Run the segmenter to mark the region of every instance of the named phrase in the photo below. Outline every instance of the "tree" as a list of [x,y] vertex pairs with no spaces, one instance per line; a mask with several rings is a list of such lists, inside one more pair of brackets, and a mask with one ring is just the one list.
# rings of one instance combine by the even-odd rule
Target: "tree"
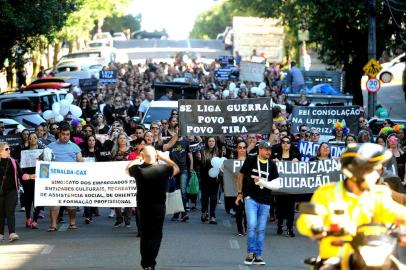
[[[242,8],[253,10],[261,17],[282,17],[284,23],[293,29],[304,23],[310,33],[310,41],[315,43],[321,59],[324,63],[334,67],[342,68],[345,73],[345,91],[354,94],[354,103],[362,105],[362,95],[360,81],[363,74],[362,67],[368,62],[368,27],[367,23],[368,13],[367,1],[351,0],[342,1],[320,0],[275,0],[271,1],[261,0],[230,0]],[[392,48],[397,45],[401,44],[403,30],[399,27],[406,24],[406,7],[398,4],[402,1],[394,0],[377,1],[377,56],[381,55],[383,50]]]
[[248,16],[249,12],[241,10],[239,7],[232,2],[226,1],[217,5],[205,12],[199,14],[195,21],[194,27],[193,28],[189,35],[190,38],[211,39],[215,39],[219,33],[224,32],[225,28],[232,25],[232,20],[233,16]]
[[12,56],[17,52],[22,54],[36,44],[41,35],[49,37],[54,33],[61,29],[70,13],[76,9],[76,0],[49,0],[45,1],[41,0],[0,0],[0,38],[1,42],[0,49],[0,67],[2,67],[6,58],[11,62],[15,60]]
[[130,29],[130,33],[135,31],[140,30],[141,26],[141,14],[140,14],[136,16],[131,15],[121,16],[113,16],[107,17],[104,21],[103,27],[103,31],[109,32],[111,33],[118,32],[122,32],[127,29]]

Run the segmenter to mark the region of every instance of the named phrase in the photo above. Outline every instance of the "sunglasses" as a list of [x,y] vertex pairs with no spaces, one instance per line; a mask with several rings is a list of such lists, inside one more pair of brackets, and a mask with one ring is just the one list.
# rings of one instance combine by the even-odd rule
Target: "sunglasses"
[[168,122],[162,122],[163,126],[164,125],[168,124]]
[[282,140],[282,144],[291,144],[291,142],[290,141]]
[[389,125],[389,123],[385,122],[383,122],[383,125]]
[[244,146],[238,146],[238,149],[242,150],[240,149],[246,149],[246,147]]
[[5,151],[9,151],[11,149],[7,147],[7,148],[2,149]]
[[159,127],[153,126],[155,127],[151,127],[151,129],[159,129]]
[[300,130],[300,132],[304,132],[309,131],[305,129],[301,129],[303,130]]

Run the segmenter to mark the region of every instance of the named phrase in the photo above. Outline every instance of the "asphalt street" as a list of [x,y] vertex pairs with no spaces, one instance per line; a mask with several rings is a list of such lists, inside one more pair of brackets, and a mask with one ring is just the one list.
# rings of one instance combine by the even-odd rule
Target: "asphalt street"
[[[136,237],[135,221],[132,228],[119,227],[113,228],[114,219],[108,219],[108,209],[102,209],[101,216],[95,218],[95,222],[87,225],[82,217],[82,212],[78,212],[78,230],[68,230],[66,224],[59,225],[59,231],[52,233],[46,231],[49,220],[48,216],[39,222],[39,230],[25,229],[23,213],[17,212],[17,232],[22,239],[11,244],[7,241],[0,243],[0,269],[140,269],[139,238]],[[164,228],[164,236],[159,255],[157,269],[205,269],[210,270],[219,269],[223,270],[234,269],[240,270],[259,269],[254,266],[247,267],[243,263],[246,253],[246,237],[236,236],[236,226],[233,218],[225,212],[223,207],[219,204],[217,225],[202,224],[200,220],[200,211],[190,212],[190,220],[186,223],[169,221],[171,216],[167,216]],[[263,256],[268,265],[260,267],[264,269],[287,270],[306,269],[302,259],[317,254],[316,243],[299,235],[294,238],[276,235],[276,225],[270,223],[267,228],[267,232]]]

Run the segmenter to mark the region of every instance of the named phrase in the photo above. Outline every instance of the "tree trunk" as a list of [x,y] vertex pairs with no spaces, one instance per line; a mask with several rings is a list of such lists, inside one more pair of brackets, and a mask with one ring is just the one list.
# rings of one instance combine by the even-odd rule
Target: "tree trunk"
[[32,53],[33,57],[33,71],[32,78],[36,78],[37,74],[38,74],[40,62],[41,54],[38,47],[34,49]]
[[62,42],[56,42],[54,45],[54,52],[53,61],[53,65],[54,67],[57,63],[59,58],[59,54],[62,46]]
[[47,61],[46,68],[50,68],[52,66],[51,59],[51,50],[53,49],[51,44],[48,44],[47,52],[46,57]]

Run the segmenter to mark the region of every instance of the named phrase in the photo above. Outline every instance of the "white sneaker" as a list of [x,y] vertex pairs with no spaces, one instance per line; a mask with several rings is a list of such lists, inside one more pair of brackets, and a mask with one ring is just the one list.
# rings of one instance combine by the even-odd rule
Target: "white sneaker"
[[11,233],[9,236],[9,242],[13,242],[14,241],[19,240],[19,236],[15,233]]
[[111,208],[110,213],[108,217],[110,218],[114,218],[115,216],[115,211],[116,210],[112,209]]

